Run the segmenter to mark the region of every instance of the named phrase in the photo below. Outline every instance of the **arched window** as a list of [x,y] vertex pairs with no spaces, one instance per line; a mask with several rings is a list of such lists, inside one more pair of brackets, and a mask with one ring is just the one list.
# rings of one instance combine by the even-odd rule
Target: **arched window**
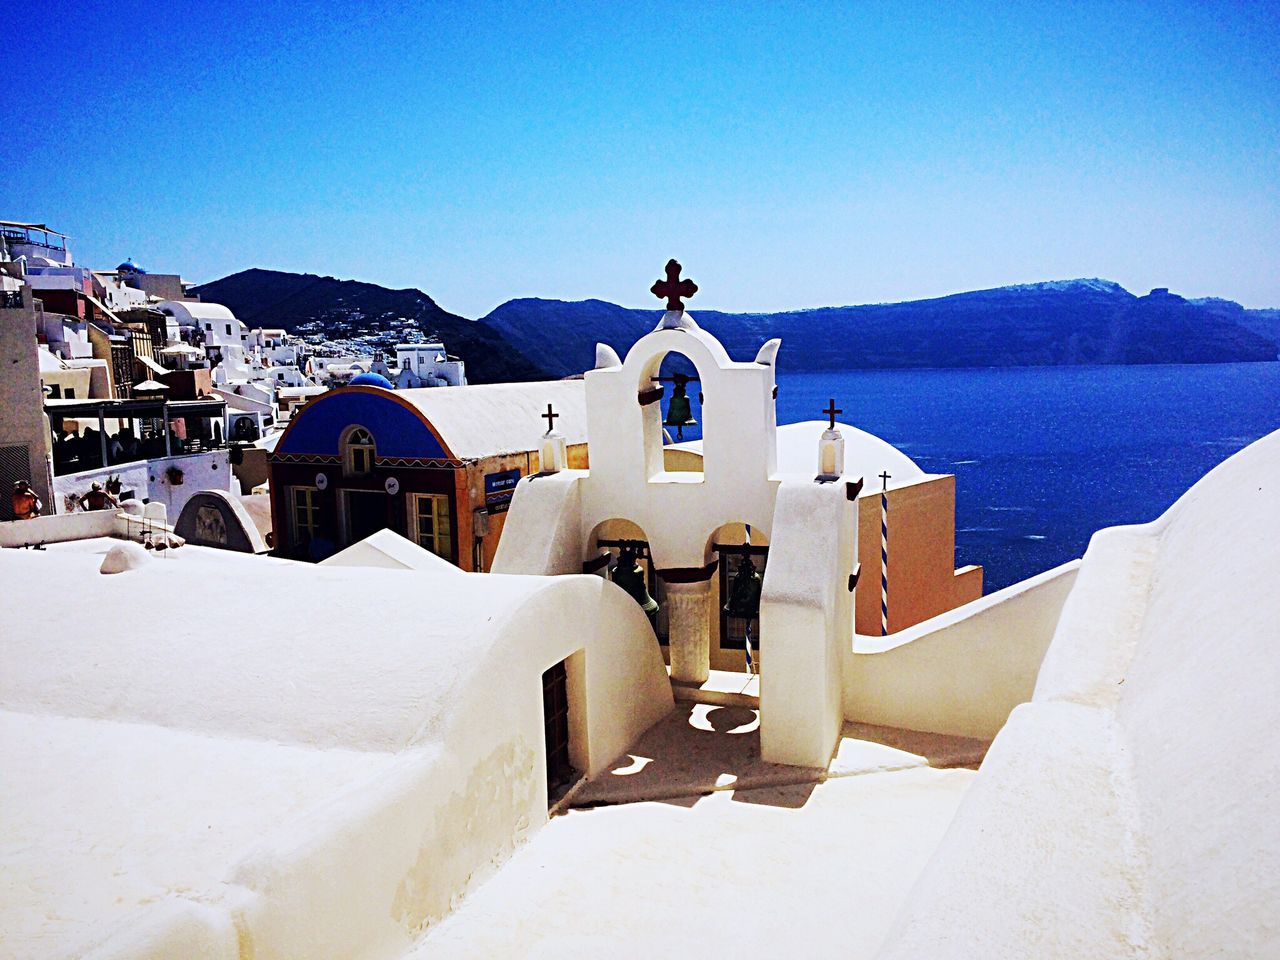
[[369,474],[373,471],[376,448],[373,437],[368,430],[362,427],[356,427],[347,434],[344,450],[344,466],[346,474],[350,476],[360,476]]

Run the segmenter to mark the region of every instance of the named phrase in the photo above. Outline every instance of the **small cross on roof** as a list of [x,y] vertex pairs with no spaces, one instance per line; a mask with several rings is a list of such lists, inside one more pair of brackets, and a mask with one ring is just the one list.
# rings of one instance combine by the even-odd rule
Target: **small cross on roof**
[[554,429],[554,420],[560,417],[561,415],[554,412],[553,405],[549,402],[547,406],[547,412],[541,415],[540,416],[548,421],[548,434],[552,433]]
[[843,409],[835,408],[834,403],[834,397],[829,402],[828,408],[821,411],[829,417],[829,429],[834,430],[836,425],[836,415],[843,413]]

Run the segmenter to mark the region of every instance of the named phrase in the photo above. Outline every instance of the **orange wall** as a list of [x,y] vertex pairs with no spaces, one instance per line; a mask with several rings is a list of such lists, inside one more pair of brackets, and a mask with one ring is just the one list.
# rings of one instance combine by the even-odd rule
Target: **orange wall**
[[[484,505],[484,476],[517,468],[524,477],[537,472],[539,468],[539,456],[537,450],[489,457],[470,463],[457,473],[457,529],[455,533],[459,547],[459,565],[465,570],[474,570],[474,510]],[[488,531],[481,544],[483,570],[488,571],[491,567],[505,522],[506,516],[504,512],[490,515],[488,519]],[[588,464],[586,443],[568,446],[568,465],[570,469],[586,469]]]
[[[899,631],[982,595],[982,567],[954,568],[955,518],[955,477],[946,474],[888,490],[889,567],[889,633]],[[855,629],[858,634],[879,635],[881,631],[881,497],[877,491],[859,497],[859,558],[862,568],[855,601]]]

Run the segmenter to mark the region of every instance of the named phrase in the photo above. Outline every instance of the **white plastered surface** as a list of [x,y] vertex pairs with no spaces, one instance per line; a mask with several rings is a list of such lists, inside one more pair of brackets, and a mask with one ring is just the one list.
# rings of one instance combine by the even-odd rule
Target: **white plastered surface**
[[973,771],[920,769],[838,778],[818,785],[806,800],[794,786],[718,792],[699,799],[637,803],[572,813],[554,820],[494,878],[475,892],[409,956],[415,960],[478,960],[495,957],[605,957],[623,960],[692,956],[758,958],[838,956],[856,960],[872,956],[896,908],[935,846],[974,775]]
[[1274,814],[1280,801],[1280,698],[1280,658],[1275,654],[1280,633],[1280,431],[1260,440],[1214,469],[1153,524],[1100,530],[1090,544],[1046,655],[1032,701],[1017,708],[995,741],[972,790],[890,936],[885,959],[1050,957],[1202,960],[1280,956],[1280,826]]
[[[97,943],[108,957],[387,957],[399,955],[477,879],[492,870],[547,817],[541,674],[551,663],[577,656],[571,675],[585,707],[577,758],[587,770],[609,760],[673,705],[661,657],[645,617],[620,588],[593,577],[534,578],[297,564],[190,546],[111,577],[97,572],[103,555],[116,541],[101,538],[34,551],[0,550],[0,584],[7,598],[0,620],[0,766],[1,878],[15,886],[0,903],[0,929],[22,931],[0,947],[22,957],[80,956]],[[50,629],[50,593],[36,584],[57,586],[56,629]],[[423,614],[407,622],[392,615],[408,607]]]

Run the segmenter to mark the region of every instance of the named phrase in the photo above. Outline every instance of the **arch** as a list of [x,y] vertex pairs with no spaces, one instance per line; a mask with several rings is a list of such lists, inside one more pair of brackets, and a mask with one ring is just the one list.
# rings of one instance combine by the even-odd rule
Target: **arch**
[[658,610],[649,620],[659,642],[665,645],[667,634],[667,617],[661,597],[664,589],[648,546],[648,536],[639,524],[624,518],[610,518],[595,525],[586,539],[586,552],[582,571],[596,574],[615,583],[616,564],[626,546],[643,544],[643,548],[637,550],[637,561],[644,573],[644,581],[648,596],[658,602]]
[[343,430],[339,442],[343,465],[344,476],[366,476],[373,471],[377,451],[376,442],[373,435],[369,429],[360,424],[352,424]]
[[260,433],[257,418],[251,414],[245,414],[234,418],[231,433],[231,439],[244,442],[252,442],[259,439]]
[[[384,421],[387,429],[371,431],[382,437],[383,457],[396,457],[457,460],[448,445],[420,409],[402,397],[380,388],[356,385],[330,390],[312,398],[291,419],[276,447],[276,454],[338,457],[340,453],[340,433],[350,422],[330,413],[330,405],[340,398],[359,397],[351,412],[365,422]],[[425,436],[412,429],[419,425],[426,430]]]
[[760,578],[761,587],[767,566],[769,538],[758,526],[739,521],[721,524],[707,540],[707,552],[718,558],[717,572],[713,580],[714,617],[711,625],[710,664],[712,669],[736,672],[760,672],[760,623],[758,615],[750,620],[733,616],[725,608],[733,599],[734,583],[748,560]]
[[662,365],[671,357],[681,357],[693,367],[695,373],[686,383],[699,385],[697,411],[701,418],[699,426],[702,437],[706,437],[707,421],[705,401],[700,387],[706,379],[707,357],[701,361],[691,353],[677,347],[665,347],[651,353],[645,363],[639,367],[636,387],[637,401],[642,407],[643,438],[645,446],[644,456],[649,482],[703,482],[705,473],[705,457],[701,458],[701,469],[694,469],[692,463],[684,463],[675,469],[669,468],[666,448],[669,437],[662,404],[662,397],[675,397],[678,384],[672,384],[670,389],[656,379],[662,376]]

